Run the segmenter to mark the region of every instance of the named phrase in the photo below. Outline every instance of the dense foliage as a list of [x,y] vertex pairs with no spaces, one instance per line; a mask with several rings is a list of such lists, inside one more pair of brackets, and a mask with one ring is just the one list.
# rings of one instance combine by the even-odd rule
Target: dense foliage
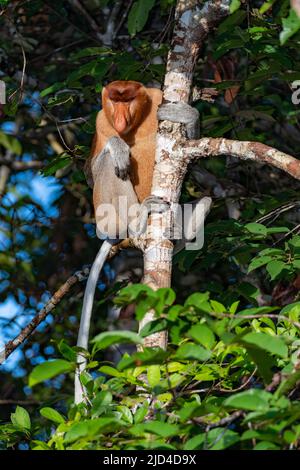
[[[287,449],[299,448],[300,438],[299,369],[300,289],[299,182],[271,167],[243,163],[230,157],[223,159],[213,159],[193,165],[184,183],[182,202],[204,195],[213,196],[213,208],[206,223],[204,248],[199,251],[184,251],[175,256],[172,288],[154,292],[140,284],[141,260],[136,252],[123,253],[108,266],[98,285],[93,321],[93,338],[88,356],[89,366],[82,378],[89,393],[88,405],[73,406],[73,384],[78,324],[84,285],[76,285],[26,343],[2,366],[0,374],[0,442],[2,448],[73,449]],[[22,1],[0,1],[0,79],[6,83],[7,103],[0,105],[0,299],[5,305],[0,311],[1,341],[11,340],[73,272],[92,260],[99,244],[94,231],[91,196],[81,170],[89,148],[103,84],[117,78],[137,80],[157,85],[163,83],[166,55],[171,41],[175,0],[132,1],[84,0],[77,2],[26,0]],[[232,13],[209,38],[195,71],[195,86],[215,89],[219,93],[214,102],[197,101],[195,105],[201,113],[201,135],[263,142],[299,158],[300,152],[300,103],[292,102],[293,83],[300,78],[300,19],[288,0],[276,1],[232,1]],[[137,335],[134,319],[112,320],[113,305],[124,307],[135,302],[137,321],[152,307],[158,319]],[[169,332],[169,350],[124,351],[119,343],[140,345],[143,336],[167,328]],[[42,193],[54,186],[50,197],[45,201]],[[111,34],[106,27],[115,14]]]

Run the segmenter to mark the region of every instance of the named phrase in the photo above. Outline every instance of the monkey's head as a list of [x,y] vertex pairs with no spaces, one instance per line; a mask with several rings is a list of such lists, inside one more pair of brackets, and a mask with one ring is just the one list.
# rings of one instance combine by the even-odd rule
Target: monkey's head
[[102,107],[109,122],[120,135],[125,135],[137,127],[148,113],[150,99],[146,89],[141,83],[134,81],[120,81],[122,80],[112,82],[103,88],[102,97]]

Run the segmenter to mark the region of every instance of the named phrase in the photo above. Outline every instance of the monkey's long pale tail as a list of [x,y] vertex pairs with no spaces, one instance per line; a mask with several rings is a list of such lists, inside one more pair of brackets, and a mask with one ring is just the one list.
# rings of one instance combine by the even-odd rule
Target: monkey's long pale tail
[[[105,240],[100,248],[90,271],[85,291],[81,316],[79,332],[78,335],[77,346],[87,350],[88,348],[89,333],[95,290],[100,273],[111,249],[115,241]],[[86,369],[86,359],[83,353],[77,353],[77,365],[75,373],[75,404],[78,404],[84,401],[85,389],[80,380],[80,374]]]

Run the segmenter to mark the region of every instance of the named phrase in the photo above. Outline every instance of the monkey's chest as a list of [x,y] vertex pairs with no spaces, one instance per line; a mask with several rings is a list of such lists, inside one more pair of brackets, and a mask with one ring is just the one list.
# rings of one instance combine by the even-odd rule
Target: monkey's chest
[[145,139],[144,141],[131,147],[131,180],[138,198],[139,202],[142,202],[145,198],[149,196],[151,192],[153,173],[155,158],[155,139]]

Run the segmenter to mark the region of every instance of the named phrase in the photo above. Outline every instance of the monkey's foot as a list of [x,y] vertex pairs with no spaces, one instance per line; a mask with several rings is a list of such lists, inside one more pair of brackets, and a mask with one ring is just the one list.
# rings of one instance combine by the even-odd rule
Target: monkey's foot
[[147,209],[148,214],[153,213],[163,213],[168,210],[169,210],[170,206],[170,203],[162,199],[161,197],[157,196],[149,196],[143,201],[142,205]]

